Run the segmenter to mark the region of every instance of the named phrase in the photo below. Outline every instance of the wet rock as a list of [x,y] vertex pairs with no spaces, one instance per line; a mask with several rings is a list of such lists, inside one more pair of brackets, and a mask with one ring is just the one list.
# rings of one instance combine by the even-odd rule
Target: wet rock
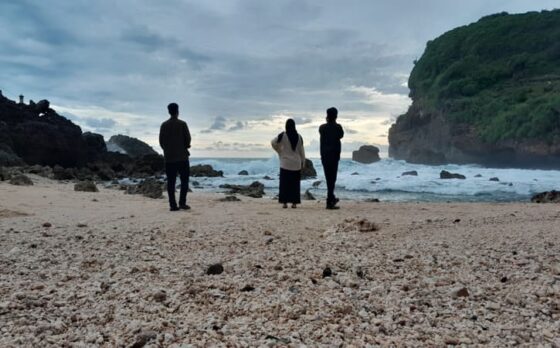
[[254,198],[262,198],[265,193],[264,190],[264,184],[256,181],[249,185],[234,185],[228,184],[220,185],[220,188],[230,189],[228,193],[233,194],[239,194]]
[[43,227],[48,228],[52,227],[52,224],[50,222],[46,222],[42,224]]
[[224,269],[222,264],[218,263],[209,266],[206,272],[207,275],[218,275],[223,273]]
[[190,168],[190,176],[193,177],[223,177],[223,171],[215,171],[211,165],[204,165],[200,164],[202,165],[198,165],[192,166]]
[[531,202],[534,203],[560,203],[560,191],[558,191],[552,190],[554,191],[549,191],[540,193],[535,195],[531,198]]
[[324,278],[331,277],[332,275],[332,271],[330,267],[326,267],[326,269],[325,267],[322,273],[322,277]]
[[238,175],[243,176],[248,176],[249,174],[247,170],[243,170],[239,172]]
[[306,190],[306,191],[303,196],[303,199],[306,200],[316,200],[314,196],[313,196],[309,190]]
[[402,173],[401,176],[418,176],[418,172],[414,170],[412,171],[407,171]]
[[467,178],[464,175],[456,173],[451,173],[447,171],[443,170],[440,173],[440,179],[461,179],[463,180]]
[[355,176],[359,175],[359,173],[358,172],[354,172],[350,175]]
[[75,184],[74,187],[74,191],[85,192],[97,192],[99,191],[96,185],[93,181],[85,180],[87,181],[81,181]]
[[473,177],[477,178],[481,178],[483,176],[480,174],[478,174]]
[[498,182],[500,181],[498,177],[493,177],[489,179],[489,181]]
[[32,186],[33,184],[32,180],[30,178],[23,174],[17,174],[19,175],[12,176],[9,182],[10,184],[18,186]]
[[320,181],[317,181],[313,182],[312,187],[316,188],[320,186],[322,182],[323,181],[318,180]]
[[374,203],[379,203],[380,201],[379,199],[375,198],[369,198],[364,200],[365,202]]
[[267,175],[263,177],[263,180],[274,180],[274,179]]
[[361,163],[368,164],[380,161],[379,152],[379,148],[371,145],[365,145],[360,147],[357,151],[353,151],[352,156],[352,160]]
[[315,178],[317,175],[316,169],[315,169],[312,161],[306,158],[304,167],[301,172],[301,179],[304,180],[306,179]]

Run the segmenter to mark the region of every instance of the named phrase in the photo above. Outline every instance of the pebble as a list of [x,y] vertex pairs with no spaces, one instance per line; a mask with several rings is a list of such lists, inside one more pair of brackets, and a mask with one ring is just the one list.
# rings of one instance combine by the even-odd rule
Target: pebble
[[208,275],[218,275],[223,273],[224,271],[223,265],[219,263],[218,264],[214,264],[209,266],[206,273]]

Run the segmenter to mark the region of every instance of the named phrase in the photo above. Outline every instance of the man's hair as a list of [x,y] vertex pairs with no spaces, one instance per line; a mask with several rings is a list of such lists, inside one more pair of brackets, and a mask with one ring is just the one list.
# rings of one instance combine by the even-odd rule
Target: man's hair
[[330,107],[332,108],[327,109],[327,119],[329,122],[333,122],[337,119],[338,111],[335,107]]
[[169,114],[173,116],[177,116],[179,111],[179,107],[178,104],[174,103],[171,103],[167,106]]

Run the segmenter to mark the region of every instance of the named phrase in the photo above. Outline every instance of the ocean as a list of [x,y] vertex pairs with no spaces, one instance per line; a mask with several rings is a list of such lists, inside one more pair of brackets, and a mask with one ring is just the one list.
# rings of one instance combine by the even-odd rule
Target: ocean
[[[451,165],[434,166],[411,164],[403,161],[386,158],[372,164],[361,164],[345,158],[340,162],[336,193],[339,198],[349,200],[363,200],[376,198],[382,201],[401,202],[445,202],[449,201],[460,202],[517,202],[528,201],[533,194],[554,189],[560,190],[560,171],[555,170],[504,169],[486,168],[475,165]],[[277,156],[268,159],[202,158],[191,158],[191,165],[202,164],[210,164],[214,169],[224,171],[224,178],[190,178],[202,187],[193,189],[211,192],[221,192],[220,184],[239,184],[246,185],[258,180],[264,184],[267,196],[274,197],[278,190],[279,162]],[[326,197],[326,186],[320,159],[312,159],[318,174],[317,178],[302,181],[302,193],[309,189],[312,194],[319,199]],[[465,175],[466,180],[454,179],[441,180],[438,175],[442,170]],[[402,176],[401,174],[408,171],[417,171],[418,176]],[[244,169],[250,174],[244,177],[237,174]],[[316,181],[322,181],[317,188],[312,186]],[[495,177],[499,178],[498,182],[488,180]],[[264,180],[265,175],[274,180]]]

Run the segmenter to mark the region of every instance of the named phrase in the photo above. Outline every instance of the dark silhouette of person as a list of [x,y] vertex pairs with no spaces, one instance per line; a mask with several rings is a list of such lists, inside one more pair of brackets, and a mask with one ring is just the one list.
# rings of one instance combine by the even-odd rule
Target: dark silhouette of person
[[305,165],[305,154],[302,137],[297,131],[294,119],[287,119],[285,126],[285,132],[281,133],[271,141],[272,148],[278,153],[280,160],[279,202],[283,204],[283,208],[287,208],[287,203],[292,203],[292,208],[296,208],[301,202],[300,186],[301,184],[301,172]]
[[334,194],[335,184],[336,184],[338,168],[341,152],[341,140],[344,136],[344,132],[342,126],[336,122],[338,111],[336,108],[332,107],[327,110],[326,123],[320,126],[319,130],[320,136],[320,149],[321,159],[327,184],[328,193],[326,207],[328,209],[340,209],[336,205],[338,201]]
[[[187,210],[191,208],[186,204],[189,181],[190,169],[189,158],[190,154],[188,150],[191,146],[191,136],[186,122],[179,119],[179,106],[175,103],[168,104],[168,111],[170,115],[169,119],[161,124],[159,139],[160,145],[164,152],[166,176],[167,176],[167,188],[169,199],[170,211],[176,211],[180,209]],[[179,174],[181,183],[179,198],[179,205],[177,205],[175,195],[176,175]]]

